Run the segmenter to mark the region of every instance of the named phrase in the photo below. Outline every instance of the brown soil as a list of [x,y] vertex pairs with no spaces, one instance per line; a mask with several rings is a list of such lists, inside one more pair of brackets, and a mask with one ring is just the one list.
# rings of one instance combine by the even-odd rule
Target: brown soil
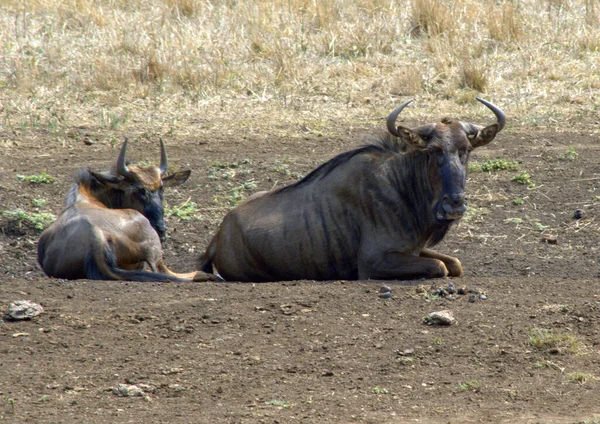
[[[40,233],[31,225],[0,217],[0,310],[5,311],[11,301],[27,299],[43,304],[45,313],[30,321],[0,323],[0,422],[207,422],[255,423],[424,422],[575,422],[599,417],[600,337],[599,229],[600,141],[599,135],[505,132],[489,147],[476,152],[472,160],[480,162],[487,156],[519,162],[519,169],[530,173],[535,189],[511,180],[517,171],[472,172],[468,184],[471,212],[436,249],[459,257],[465,268],[465,277],[453,280],[457,286],[477,287],[488,299],[469,302],[469,295],[456,295],[456,301],[429,295],[432,284],[445,288],[448,280],[391,282],[392,299],[379,299],[380,282],[288,282],[261,284],[210,283],[172,284],[56,280],[45,277],[36,264],[35,246]],[[289,183],[335,154],[359,144],[359,133],[320,137],[299,130],[288,137],[276,139],[262,136],[166,138],[171,164],[194,170],[190,182],[164,195],[171,206],[188,201],[198,204],[199,219],[169,218],[170,238],[165,247],[166,262],[176,271],[191,271],[230,204],[243,194]],[[106,170],[118,151],[91,129],[73,129],[64,140],[41,131],[1,135],[3,156],[0,160],[0,210],[41,210],[58,214],[73,171],[82,165]],[[156,159],[159,143],[141,137],[130,147],[133,160]],[[426,313],[449,308],[458,322],[448,327],[425,325]],[[142,397],[119,397],[110,390],[122,384],[151,385]],[[566,339],[557,346],[535,347],[529,340],[536,330]],[[57,178],[53,184],[32,184],[18,180],[16,174],[31,175],[45,171]],[[575,209],[583,210],[583,219],[573,219]],[[34,206],[33,199],[47,199],[46,205]],[[566,157],[570,146],[579,156]],[[554,236],[556,245],[541,241]],[[98,141],[85,146],[84,137]]]

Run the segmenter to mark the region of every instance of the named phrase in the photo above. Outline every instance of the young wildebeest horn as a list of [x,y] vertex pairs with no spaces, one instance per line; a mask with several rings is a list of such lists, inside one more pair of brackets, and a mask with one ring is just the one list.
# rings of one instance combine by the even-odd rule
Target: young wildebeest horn
[[168,161],[167,157],[166,150],[162,137],[159,138],[160,142],[161,153],[160,168],[160,172],[162,176],[167,170],[168,168]]
[[[136,164],[126,165],[126,150],[128,142],[126,138],[118,156],[115,168],[111,173],[81,169],[76,176],[75,184],[67,195],[66,206],[57,220],[41,235],[38,245],[38,262],[46,274],[52,277],[71,279],[108,279],[142,281],[199,281],[214,280],[216,276],[202,272],[178,273],[172,272],[164,263],[161,243],[166,237],[166,226],[164,222],[163,188],[180,184],[186,181],[190,174],[189,170],[166,176],[167,158],[164,144],[161,139],[161,161],[160,168],[153,165],[143,166]],[[149,266],[151,272],[143,271],[145,264]]]
[[132,174],[127,167],[126,162],[126,153],[128,142],[128,138],[126,137],[117,159],[116,166],[117,173],[131,181],[134,180],[133,172]]
[[324,163],[298,182],[271,192],[254,195],[228,213],[201,259],[200,270],[211,272],[214,266],[225,279],[243,281],[389,279],[416,279],[463,275],[463,270],[460,260],[429,249],[442,240],[451,226],[461,218],[467,209],[465,193],[466,175],[470,151],[489,142],[505,127],[506,116],[499,108],[484,100],[477,99],[496,115],[497,123],[484,127],[448,118],[414,128],[396,127],[396,118],[412,100],[402,103],[387,118],[387,133],[377,138],[372,144],[343,153]]

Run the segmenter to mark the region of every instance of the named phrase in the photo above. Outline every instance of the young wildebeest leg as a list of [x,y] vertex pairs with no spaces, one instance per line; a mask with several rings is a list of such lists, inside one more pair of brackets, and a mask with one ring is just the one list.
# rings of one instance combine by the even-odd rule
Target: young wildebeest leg
[[435,258],[431,258],[409,254],[394,250],[389,250],[384,253],[376,260],[372,257],[368,260],[359,261],[359,279],[395,279],[402,280],[428,278],[441,278],[448,275],[448,270],[442,260]]
[[425,248],[420,251],[420,256],[425,258],[438,259],[444,263],[448,271],[448,275],[452,277],[459,277],[463,276],[463,268],[461,263],[458,259],[448,255],[442,254],[430,249]]
[[166,265],[162,259],[156,263],[157,272],[164,274],[171,275],[178,278],[183,279],[190,280],[195,282],[210,281],[222,281],[222,279],[217,276],[213,274],[206,273],[201,271],[197,271],[185,273],[176,273],[170,270]]

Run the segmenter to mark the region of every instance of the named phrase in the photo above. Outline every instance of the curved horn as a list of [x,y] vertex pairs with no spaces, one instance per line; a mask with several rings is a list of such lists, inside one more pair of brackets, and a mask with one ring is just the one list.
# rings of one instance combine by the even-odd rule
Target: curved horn
[[160,140],[161,154],[160,169],[161,175],[163,174],[167,171],[168,167],[168,162],[165,145],[161,137],[158,139]]
[[498,129],[497,133],[498,132],[499,132],[504,128],[506,121],[506,117],[504,112],[499,108],[493,104],[481,98],[477,97],[476,98],[476,99],[490,109],[495,115],[497,119]]
[[395,109],[391,112],[386,121],[388,131],[393,135],[397,137],[401,137],[397,130],[395,123],[398,116],[404,108],[415,99],[410,99],[400,105]]
[[116,169],[118,175],[121,175],[129,179],[133,179],[133,175],[128,169],[126,165],[126,151],[128,142],[128,138],[126,137],[117,159]]

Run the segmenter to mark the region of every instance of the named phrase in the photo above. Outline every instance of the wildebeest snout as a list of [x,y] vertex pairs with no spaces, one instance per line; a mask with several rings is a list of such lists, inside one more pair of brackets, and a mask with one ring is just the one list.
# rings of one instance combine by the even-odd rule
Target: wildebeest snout
[[446,194],[443,198],[442,204],[445,215],[445,219],[452,220],[461,218],[467,209],[464,191],[458,193]]

